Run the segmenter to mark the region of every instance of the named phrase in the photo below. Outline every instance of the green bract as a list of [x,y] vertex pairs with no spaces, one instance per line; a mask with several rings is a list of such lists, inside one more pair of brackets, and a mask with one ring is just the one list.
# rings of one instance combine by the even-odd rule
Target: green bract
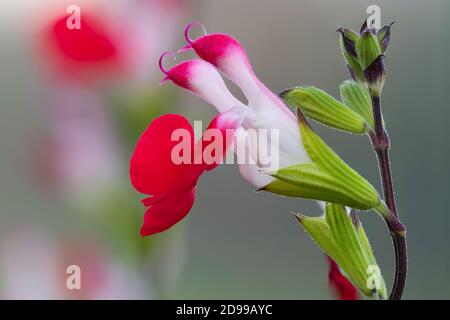
[[377,264],[367,237],[363,228],[356,216],[350,217],[343,206],[332,204],[326,204],[325,215],[321,217],[308,217],[297,214],[295,215],[307,232],[323,251],[337,263],[347,277],[362,293],[368,297],[373,297],[375,294],[384,299],[386,298],[386,290],[385,283],[381,275],[380,269]]
[[365,118],[357,112],[357,110],[350,108],[323,91],[314,87],[299,87],[287,90],[280,94],[280,95],[286,102],[292,106],[300,108],[305,115],[313,119],[331,127],[357,134],[362,134],[367,133],[368,129]]
[[278,180],[277,180],[260,189],[261,190],[288,196],[320,200],[331,202],[363,210],[368,210],[374,208],[378,210],[384,206],[375,188],[366,180],[350,167],[332,150],[326,145],[323,141],[311,128],[307,123],[301,111],[297,109],[299,121],[300,131],[305,148],[313,163],[296,165],[280,169],[270,174]]

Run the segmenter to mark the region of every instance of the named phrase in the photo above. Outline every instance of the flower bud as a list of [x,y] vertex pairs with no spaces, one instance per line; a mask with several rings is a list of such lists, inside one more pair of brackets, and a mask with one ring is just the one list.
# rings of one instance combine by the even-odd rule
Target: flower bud
[[368,27],[366,20],[360,30],[360,35],[349,29],[345,28],[339,28],[338,30],[341,34],[340,40],[342,51],[351,75],[354,80],[363,86],[368,88],[371,94],[376,96],[380,96],[385,80],[384,53],[389,46],[390,40],[390,31],[393,23],[385,26],[378,30]]
[[334,128],[357,134],[363,134],[367,132],[368,128],[363,117],[356,112],[323,91],[314,87],[299,87],[284,91],[280,95],[286,102],[292,106],[300,108],[305,114],[307,116],[317,121]]
[[364,118],[366,124],[370,129],[374,130],[374,124],[372,108],[370,95],[367,89],[359,84],[351,80],[347,80],[342,83],[340,87],[340,94],[342,103],[350,108]]
[[386,287],[368,240],[362,225],[357,218],[355,211],[349,214],[344,207],[339,205],[328,203],[325,209],[325,215],[320,217],[308,217],[298,214],[294,214],[305,230],[325,253],[335,261],[349,280],[367,297],[371,297],[375,294],[382,298],[386,299]]

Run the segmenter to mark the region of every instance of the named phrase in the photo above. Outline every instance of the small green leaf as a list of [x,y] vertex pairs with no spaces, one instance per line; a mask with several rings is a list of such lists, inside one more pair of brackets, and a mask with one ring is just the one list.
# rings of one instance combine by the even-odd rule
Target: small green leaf
[[367,30],[361,36],[361,37],[356,44],[356,49],[361,67],[363,71],[373,63],[382,53],[380,45],[377,38],[371,31]]
[[368,128],[363,117],[325,92],[314,87],[299,87],[287,90],[280,94],[280,95],[286,102],[292,106],[301,108],[304,113],[309,117],[331,127],[357,134],[362,134],[366,133]]
[[365,88],[354,81],[348,80],[342,83],[340,87],[340,93],[342,102],[347,106],[356,112],[360,115],[365,119],[367,125],[374,131],[374,124],[372,108],[371,100],[369,92]]
[[[308,233],[324,252],[334,260],[340,267],[346,276],[362,293],[368,297],[373,296],[374,290],[381,298],[386,298],[386,287],[382,278],[363,228],[359,221],[356,226],[343,206],[332,204],[326,204],[325,216],[312,218],[300,215],[296,215],[296,217]],[[373,269],[377,271],[377,279],[375,287],[370,281],[373,276]]]

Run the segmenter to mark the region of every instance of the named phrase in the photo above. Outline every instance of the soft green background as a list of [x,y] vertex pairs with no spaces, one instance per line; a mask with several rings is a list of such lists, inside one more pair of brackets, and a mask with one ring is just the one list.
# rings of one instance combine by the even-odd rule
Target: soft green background
[[[201,20],[209,32],[222,32],[232,34],[246,47],[257,75],[276,92],[295,85],[315,85],[338,97],[338,84],[349,77],[339,50],[336,31],[340,25],[360,29],[368,4],[379,4],[383,23],[396,22],[393,28],[391,45],[387,57],[388,75],[383,98],[383,108],[392,143],[392,162],[399,213],[408,230],[410,265],[406,298],[450,299],[450,256],[448,232],[450,217],[448,210],[450,152],[448,147],[449,91],[450,21],[450,2],[446,0],[403,1],[247,0],[207,0],[194,2],[194,8],[185,22]],[[226,165],[202,177],[199,184],[197,201],[191,213],[185,220],[187,235],[187,260],[177,283],[167,296],[171,298],[250,298],[313,299],[330,297],[327,287],[327,267],[325,258],[291,216],[291,210],[317,216],[319,210],[314,202],[282,198],[266,194],[256,194],[240,176],[236,167]],[[22,63],[27,58],[13,33],[1,29],[0,85],[0,214],[31,210],[30,219],[38,220],[49,215],[54,207],[49,199],[41,199],[40,191],[29,186],[19,165],[28,152],[16,147],[39,123],[38,111],[33,107],[33,97],[39,96],[28,77],[30,69]],[[376,162],[366,137],[349,135],[316,126],[326,141],[351,165],[378,187]],[[381,220],[373,213],[366,213],[362,219],[389,287],[393,272],[393,255],[389,237]],[[159,90],[178,93],[178,107],[171,111],[184,113],[191,119],[209,120],[214,113],[212,108],[193,96],[181,90],[172,90],[170,83]]]

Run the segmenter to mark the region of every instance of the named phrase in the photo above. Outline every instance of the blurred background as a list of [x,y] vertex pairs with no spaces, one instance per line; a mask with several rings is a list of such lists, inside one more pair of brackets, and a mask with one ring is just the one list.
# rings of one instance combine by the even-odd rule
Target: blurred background
[[[370,4],[380,5],[383,25],[396,20],[387,57],[388,77],[383,96],[384,113],[392,143],[392,161],[399,212],[408,229],[410,268],[405,297],[411,299],[450,299],[450,253],[447,232],[450,222],[447,206],[450,155],[447,126],[450,110],[447,105],[450,45],[448,40],[450,4],[447,0],[418,1],[246,0],[78,0],[5,0],[0,5],[0,262],[0,298],[125,299],[179,298],[184,299],[333,299],[327,285],[327,264],[324,256],[290,215],[291,210],[317,216],[321,212],[314,202],[257,193],[243,180],[235,166],[224,165],[201,178],[194,208],[184,221],[163,234],[141,239],[139,231],[145,209],[139,202],[142,197],[132,189],[128,175],[128,161],[138,137],[154,117],[164,113],[180,113],[192,120],[209,121],[215,114],[213,108],[172,84],[157,85],[162,78],[157,63],[160,53],[183,47],[183,26],[192,21],[201,21],[209,32],[224,32],[236,37],[246,48],[258,76],[275,92],[297,85],[314,85],[338,97],[338,85],[349,77],[339,49],[336,28],[344,26],[359,30]],[[324,139],[354,168],[379,188],[375,157],[365,136],[351,136],[315,125]],[[390,287],[393,274],[393,256],[391,243],[382,221],[373,212],[361,216],[386,281]],[[67,7],[74,4],[81,8],[83,33],[75,39],[66,29]],[[66,289],[66,267],[77,264],[82,270],[82,290]],[[177,60],[189,58],[190,53],[181,53]]]

